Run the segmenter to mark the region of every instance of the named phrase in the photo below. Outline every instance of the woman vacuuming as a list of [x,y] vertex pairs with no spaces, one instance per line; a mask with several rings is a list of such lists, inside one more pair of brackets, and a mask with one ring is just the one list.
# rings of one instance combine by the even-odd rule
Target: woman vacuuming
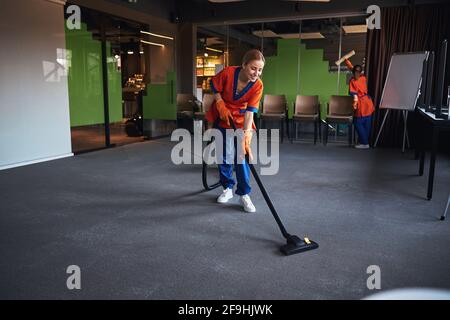
[[234,137],[226,135],[226,129],[232,128],[229,121],[230,116],[232,118],[236,128],[243,129],[244,135],[242,141],[242,154],[248,154],[250,159],[253,158],[250,146],[254,129],[256,129],[253,119],[254,113],[258,112],[259,105],[263,92],[263,84],[260,79],[265,61],[263,54],[258,49],[252,49],[244,55],[241,66],[233,66],[227,67],[211,79],[211,87],[214,94],[215,101],[206,114],[206,118],[209,122],[214,123],[218,120],[218,128],[221,132],[223,137],[223,158],[219,165],[220,182],[224,190],[221,195],[217,198],[217,203],[226,203],[233,198],[233,188],[236,183],[233,177],[233,163],[235,167],[237,181],[236,194],[240,196],[240,200],[243,207],[246,212],[255,212],[256,210],[251,200],[249,195],[251,191],[250,180],[250,169],[245,159],[238,163],[236,157],[237,153],[234,146]]

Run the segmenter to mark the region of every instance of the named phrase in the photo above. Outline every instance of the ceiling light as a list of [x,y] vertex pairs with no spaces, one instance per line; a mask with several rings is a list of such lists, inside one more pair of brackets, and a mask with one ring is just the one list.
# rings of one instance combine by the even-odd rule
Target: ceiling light
[[139,41],[146,44],[153,45],[163,47],[165,46],[163,44],[151,42],[143,40],[141,40]]
[[261,37],[279,37],[281,36],[275,33],[271,30],[260,30],[259,31],[255,31],[251,32],[256,36]]
[[[312,39],[321,39],[326,38],[319,32],[312,32],[308,33],[301,33],[301,39],[307,40]],[[299,37],[299,33],[292,33],[288,34],[279,34],[278,36],[283,38],[284,39],[292,39],[294,38],[298,39]]]
[[134,53],[134,52],[130,50],[126,52],[130,55],[133,55]]
[[208,57],[208,53],[205,52],[204,55],[206,57]]
[[221,50],[216,49],[208,47],[206,47],[204,48],[211,51],[223,53],[223,51]]
[[224,42],[223,40],[217,37],[210,37],[212,38],[207,38],[206,41],[206,45],[208,45],[223,44]]
[[359,25],[354,25],[342,26],[343,29],[346,34],[355,33],[366,33],[367,31],[367,26],[366,24],[363,24]]
[[171,40],[174,40],[174,38],[172,37],[162,35],[149,32],[146,31],[142,31],[141,29],[140,33],[151,35],[157,37],[163,38]]

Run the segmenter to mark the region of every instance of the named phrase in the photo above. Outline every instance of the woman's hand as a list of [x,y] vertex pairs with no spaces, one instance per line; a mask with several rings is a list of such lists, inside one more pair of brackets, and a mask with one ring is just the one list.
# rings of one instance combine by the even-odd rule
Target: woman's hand
[[220,119],[225,122],[226,122],[227,126],[230,126],[230,117],[232,117],[230,110],[227,108],[225,102],[221,99],[216,101],[216,108],[219,114]]
[[253,132],[252,128],[248,130],[244,130],[244,135],[242,145],[242,153],[244,156],[248,154],[250,162],[251,161],[253,160],[253,156],[251,148],[251,143]]
[[253,119],[254,113],[249,111],[248,110],[245,114],[244,123],[244,136],[242,140],[242,153],[245,159],[245,155],[248,154],[249,156],[249,160],[251,161],[253,160],[253,156],[251,148],[251,142],[253,133],[253,129],[252,127],[253,123]]
[[353,107],[353,108],[356,112],[357,109],[358,103],[358,97],[356,96],[354,96]]

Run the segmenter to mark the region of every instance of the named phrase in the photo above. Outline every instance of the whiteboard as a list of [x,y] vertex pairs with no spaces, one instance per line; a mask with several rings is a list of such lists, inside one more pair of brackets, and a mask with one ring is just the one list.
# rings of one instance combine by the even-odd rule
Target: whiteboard
[[428,52],[415,52],[413,53],[394,53],[391,59],[385,84],[380,102],[380,108],[387,109],[410,110],[414,110],[419,93],[421,83],[423,64],[424,60],[428,58]]

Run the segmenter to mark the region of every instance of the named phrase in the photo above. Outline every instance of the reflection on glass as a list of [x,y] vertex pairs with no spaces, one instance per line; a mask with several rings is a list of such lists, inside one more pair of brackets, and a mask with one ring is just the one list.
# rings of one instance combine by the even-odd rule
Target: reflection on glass
[[197,41],[196,69],[197,89],[196,96],[200,101],[205,93],[211,93],[210,81],[213,76],[221,71],[226,66],[229,64],[229,26],[217,26],[219,27],[205,28],[198,28]]
[[56,48],[56,61],[42,61],[44,80],[47,82],[60,82],[62,77],[67,76],[67,71],[70,66],[70,50],[60,48]]
[[67,56],[68,64],[68,83],[70,114],[72,141],[72,149],[75,153],[92,149],[97,149],[105,146],[104,119],[103,93],[101,67],[100,63],[101,51],[101,44],[99,40],[93,38],[92,32],[88,31],[88,27],[86,23],[82,23],[80,29],[66,29],[66,51],[71,53]]
[[[159,46],[153,52],[143,41],[153,40],[154,34],[145,34],[141,32],[147,30],[148,26],[97,12],[82,7],[83,17],[80,29],[66,29],[66,50],[58,50],[56,56],[56,67],[46,61],[43,66],[45,73],[50,80],[56,80],[65,73],[59,69],[66,70],[68,78],[70,113],[73,152],[78,152],[105,147],[107,142],[105,132],[109,132],[109,141],[113,144],[118,145],[143,140],[143,107],[142,96],[150,80],[150,70],[149,66],[150,56],[156,57],[158,68],[155,77],[159,77],[164,72],[164,79],[167,71],[158,72],[167,65],[173,64],[173,38],[165,38],[158,41],[164,43],[163,47]],[[107,111],[109,123],[105,126],[105,105],[103,81],[102,42],[102,32],[103,28],[105,37],[108,98]]]
[[[357,47],[361,53],[357,59],[364,57],[365,39],[364,35],[347,34],[343,30],[344,26],[365,23],[364,15],[355,17],[315,19],[272,22],[264,22],[235,25],[229,25],[223,35],[226,39],[229,65],[239,65],[243,54],[250,48],[258,48],[262,50],[266,59],[266,63],[263,74],[264,86],[264,94],[285,95],[289,105],[289,118],[293,113],[293,105],[297,95],[307,95],[318,96],[321,106],[321,118],[325,118],[327,111],[327,105],[331,95],[348,95],[348,76],[349,72],[344,65],[340,67],[335,64],[336,60],[353,47]],[[220,34],[220,27],[208,27],[208,32]]]

